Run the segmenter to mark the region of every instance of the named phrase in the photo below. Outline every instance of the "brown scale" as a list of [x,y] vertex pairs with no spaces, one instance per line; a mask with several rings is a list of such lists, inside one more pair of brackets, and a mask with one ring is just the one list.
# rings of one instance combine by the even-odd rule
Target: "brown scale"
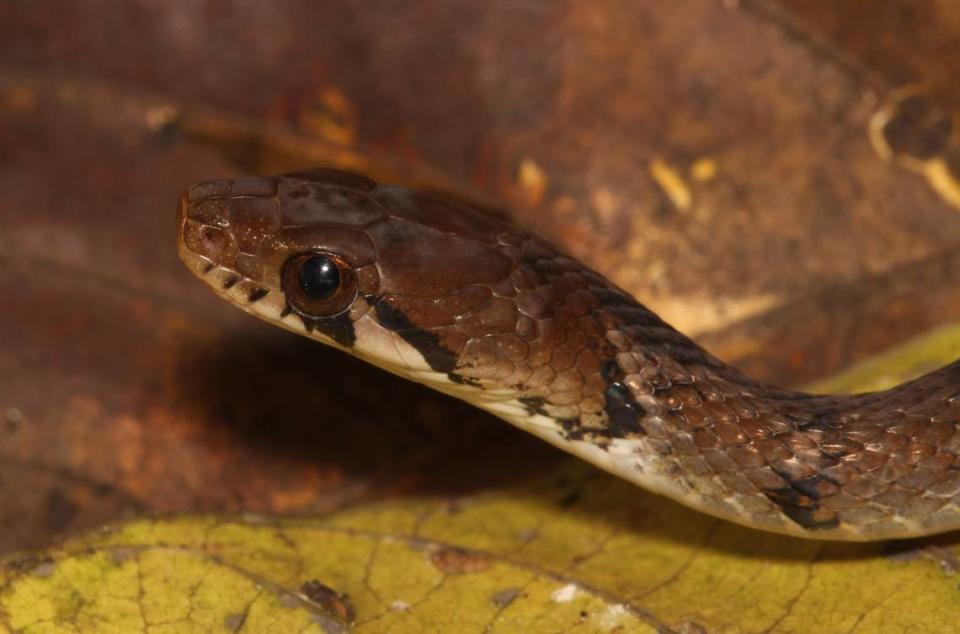
[[960,366],[956,363],[887,391],[856,396],[813,396],[760,384],[718,360],[605,279],[543,241],[490,216],[458,204],[335,170],[316,170],[277,177],[212,181],[192,187],[182,200],[177,224],[185,252],[202,256],[203,268],[224,267],[249,286],[248,301],[259,301],[270,292],[283,292],[279,271],[290,256],[305,252],[331,252],[355,267],[358,300],[342,316],[303,318],[306,329],[339,334],[341,345],[351,346],[352,324],[362,318],[374,319],[415,347],[435,370],[448,373],[452,380],[488,390],[506,390],[533,415],[551,416],[570,444],[585,442],[610,450],[616,442],[637,442],[637,464],[656,464],[690,496],[677,498],[741,523],[795,534],[853,539],[895,537],[948,530],[960,526],[957,503],[960,498],[960,387]]

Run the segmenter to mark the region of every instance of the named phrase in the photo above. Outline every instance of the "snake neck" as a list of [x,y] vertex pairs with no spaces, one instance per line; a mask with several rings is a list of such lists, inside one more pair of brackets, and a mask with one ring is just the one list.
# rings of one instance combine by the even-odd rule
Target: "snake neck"
[[[486,335],[480,345],[465,347],[451,376],[460,391],[463,385],[480,387],[474,403],[626,479],[720,517],[779,532],[828,539],[862,539],[923,534],[958,519],[954,498],[960,491],[960,471],[954,463],[960,445],[958,391],[960,362],[890,390],[865,395],[821,396],[777,388],[754,380],[709,353],[601,276],[538,243],[510,254],[529,287],[513,298],[519,316],[511,333]],[[519,347],[514,340],[519,331],[531,331]]]

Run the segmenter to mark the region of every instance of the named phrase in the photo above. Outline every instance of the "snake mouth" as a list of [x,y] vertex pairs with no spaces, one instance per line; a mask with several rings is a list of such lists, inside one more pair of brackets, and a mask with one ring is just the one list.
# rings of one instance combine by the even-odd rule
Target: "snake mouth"
[[196,276],[201,277],[214,266],[212,261],[200,254],[194,252],[186,247],[184,238],[188,215],[189,201],[185,192],[179,199],[176,215],[177,245],[179,257]]
[[[187,210],[190,205],[185,192],[177,205],[177,254],[183,262],[194,273],[196,269],[197,259],[204,256],[187,249],[184,240],[184,232],[187,222]],[[205,268],[211,262],[207,261],[201,268]]]
[[[181,260],[194,275],[205,283],[218,295],[250,312],[266,312],[270,318],[283,310],[282,300],[275,298],[270,301],[261,301],[272,293],[251,276],[243,274],[238,270],[237,263],[244,255],[238,249],[237,241],[230,225],[230,200],[216,194],[218,181],[212,181],[194,187],[182,194],[178,202],[176,219],[178,254]],[[213,188],[215,194],[206,193]]]
[[177,213],[177,227],[181,258],[192,254],[189,260],[195,263],[200,259],[213,265],[229,265],[235,263],[239,250],[231,225],[231,199],[218,196],[198,195],[194,192],[199,188],[193,187],[180,197]]
[[213,245],[214,227],[204,226],[191,218],[191,204],[187,191],[179,199],[176,216],[177,241],[179,257],[196,276],[202,278],[217,266]]

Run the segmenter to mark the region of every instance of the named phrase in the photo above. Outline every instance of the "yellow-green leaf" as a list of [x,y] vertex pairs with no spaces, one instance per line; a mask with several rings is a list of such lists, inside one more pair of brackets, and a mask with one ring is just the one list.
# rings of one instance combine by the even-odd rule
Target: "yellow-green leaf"
[[[806,541],[749,530],[696,513],[572,460],[562,468],[535,481],[466,498],[406,500],[352,509],[319,518],[274,520],[256,517],[190,517],[137,520],[71,539],[44,553],[17,553],[0,564],[0,627],[21,632],[489,632],[955,632],[960,612],[955,546],[950,536],[922,542],[851,544]],[[951,331],[941,331],[874,362],[862,375],[904,378],[958,336]],[[835,385],[857,389],[848,376]]]

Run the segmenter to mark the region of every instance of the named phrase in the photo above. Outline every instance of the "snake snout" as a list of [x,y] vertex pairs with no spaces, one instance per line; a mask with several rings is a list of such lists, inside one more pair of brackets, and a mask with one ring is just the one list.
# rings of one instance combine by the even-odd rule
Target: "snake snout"
[[191,260],[201,259],[209,263],[226,266],[232,266],[238,254],[236,242],[229,227],[221,227],[200,222],[191,218],[192,205],[181,202],[181,208],[178,212],[179,240],[181,255],[184,259],[189,255]]

